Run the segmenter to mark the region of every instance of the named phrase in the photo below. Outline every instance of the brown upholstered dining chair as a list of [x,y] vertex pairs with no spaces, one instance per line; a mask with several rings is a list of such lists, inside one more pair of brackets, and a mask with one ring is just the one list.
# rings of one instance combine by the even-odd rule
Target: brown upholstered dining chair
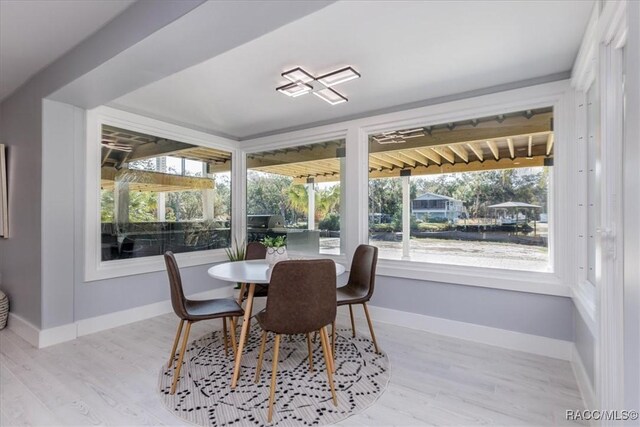
[[[266,258],[267,249],[262,243],[258,242],[251,242],[247,244],[245,255],[245,260],[257,260]],[[254,293],[254,297],[268,297],[268,287],[258,284],[256,284]],[[239,301],[238,300],[239,304],[247,298],[247,289],[246,284],[242,283],[241,286]]]
[[[276,334],[275,339],[268,414],[268,421],[271,422],[274,404],[279,350],[281,334],[306,334],[309,348],[311,342],[309,333],[319,331],[333,403],[337,406],[337,398],[335,392],[332,373],[332,359],[326,326],[334,321],[337,309],[336,300],[336,278],[335,265],[332,260],[321,259],[319,260],[294,260],[278,262],[273,268],[269,286],[269,296],[264,310],[255,316],[263,331],[256,372],[255,381],[259,380],[268,331]],[[310,366],[312,363],[311,350],[309,354]]]
[[[374,347],[376,352],[379,352],[378,346],[367,306],[367,302],[371,299],[374,291],[376,265],[378,256],[378,248],[374,246],[361,244],[357,247],[352,261],[349,279],[346,285],[337,289],[337,306],[349,305],[349,310],[353,337],[355,337],[355,324],[353,310],[352,306],[356,304],[362,304],[365,313]],[[336,329],[334,320],[332,327],[332,346],[333,354],[335,354],[335,337]]]
[[[243,316],[244,312],[238,303],[232,299],[189,300],[185,297],[178,265],[172,252],[167,251],[164,255],[170,285],[172,306],[175,313],[180,319],[167,367],[171,367],[174,361],[178,344],[182,333],[183,327],[186,321],[186,327],[178,360],[174,371],[171,394],[175,393],[176,386],[179,379],[182,365],[192,324],[197,321],[221,318],[223,319],[223,332],[225,353],[228,353],[227,323],[227,317],[231,320],[233,331],[235,330],[235,316]],[[232,350],[236,353],[236,346],[235,333],[231,333]]]

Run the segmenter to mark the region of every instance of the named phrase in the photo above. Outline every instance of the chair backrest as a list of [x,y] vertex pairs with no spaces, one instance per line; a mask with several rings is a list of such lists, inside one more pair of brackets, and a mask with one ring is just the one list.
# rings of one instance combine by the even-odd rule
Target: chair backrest
[[268,330],[277,333],[288,334],[305,333],[315,331],[331,323],[335,320],[337,308],[336,287],[336,268],[333,260],[323,259],[318,260],[295,260],[281,261],[274,266],[271,276],[263,326]]
[[251,242],[247,244],[245,255],[245,260],[253,260],[266,259],[267,249],[262,243],[258,242]]
[[375,274],[378,256],[378,247],[363,244],[358,246],[354,254],[347,286],[362,290],[366,290],[367,294],[367,298],[371,298],[373,294],[375,282]]
[[180,273],[178,266],[173,253],[171,251],[167,251],[164,255],[165,262],[169,279],[172,306],[176,315],[182,319],[187,319],[187,314],[185,303],[186,299],[183,291]]

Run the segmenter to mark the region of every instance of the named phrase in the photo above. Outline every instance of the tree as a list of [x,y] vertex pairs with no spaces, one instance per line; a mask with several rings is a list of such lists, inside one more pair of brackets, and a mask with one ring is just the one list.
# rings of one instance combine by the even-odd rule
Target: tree
[[129,194],[129,222],[152,222],[157,220],[157,193],[145,191],[131,191]]

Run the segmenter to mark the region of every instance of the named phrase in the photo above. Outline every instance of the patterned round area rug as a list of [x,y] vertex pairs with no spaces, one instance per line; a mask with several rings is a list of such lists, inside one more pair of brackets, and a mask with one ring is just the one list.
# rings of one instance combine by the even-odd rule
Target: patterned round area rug
[[[334,377],[338,406],[333,406],[319,336],[313,347],[314,371],[309,371],[308,353],[306,335],[282,336],[277,376],[277,387],[272,425],[289,426],[334,424],[369,407],[385,391],[390,375],[389,360],[385,354],[376,354],[370,339],[360,335],[352,338],[351,331],[338,329],[336,341],[336,370]],[[258,327],[254,327],[243,353],[241,377],[235,390],[229,388],[233,367],[232,352],[225,356],[221,330],[208,334],[190,343],[183,364],[181,375],[175,395],[169,395],[173,371],[164,366],[160,375],[160,388],[162,401],[171,412],[189,422],[204,426],[254,426],[267,425],[267,414],[273,350],[274,335],[269,333],[260,380],[254,383],[261,331]]]

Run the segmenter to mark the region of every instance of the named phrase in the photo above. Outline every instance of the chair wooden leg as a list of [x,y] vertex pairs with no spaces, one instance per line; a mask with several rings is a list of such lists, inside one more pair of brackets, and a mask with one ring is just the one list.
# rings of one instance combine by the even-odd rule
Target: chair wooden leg
[[276,334],[274,347],[274,351],[272,367],[272,372],[271,381],[269,402],[268,415],[268,422],[270,423],[272,420],[273,408],[275,397],[275,393],[277,373],[278,360],[279,352],[280,338],[280,334]]
[[334,361],[335,360],[336,336],[336,321],[334,320],[332,324],[331,344],[331,353],[333,357]]
[[173,364],[177,348],[182,331],[184,323],[184,319],[181,319],[177,330],[170,356],[169,361],[167,365],[168,368],[171,368]]
[[263,331],[259,352],[256,370],[255,379],[255,383],[258,383],[261,372],[263,362],[263,358],[266,344],[267,335],[267,331]]
[[313,370],[313,352],[311,340],[310,333],[307,333],[306,336],[308,348],[309,366],[309,371],[312,372]]
[[363,303],[364,310],[368,324],[370,331],[371,336],[374,346],[376,353],[379,353],[379,351],[374,331],[373,327],[368,310],[367,304]]
[[236,330],[236,324],[235,319],[234,317],[230,317],[231,325],[231,333],[230,335],[231,339],[232,349],[235,355],[237,352],[237,345],[235,332]]
[[350,317],[352,329],[352,337],[355,338],[356,336],[356,330],[354,317],[353,308],[351,304],[349,304],[348,307],[349,307]]
[[327,353],[330,355],[329,362],[330,368],[332,372],[335,372],[335,362],[334,357],[331,350],[331,346],[329,340],[329,335],[325,326],[321,330],[320,336],[322,337],[322,331],[324,331],[324,334],[326,338],[327,349]]
[[223,317],[223,340],[224,346],[225,356],[228,357],[228,341],[227,328],[227,324],[226,317]]
[[178,382],[183,361],[186,350],[192,322],[188,321],[186,323],[186,330],[184,335],[181,349],[179,357],[177,366],[174,372],[174,376],[170,394],[175,394],[176,387]]
[[326,366],[327,376],[331,392],[333,402],[336,407],[337,405],[337,397],[335,391],[333,379],[333,371],[331,368],[331,355],[329,349],[328,337],[325,329],[323,327],[320,331],[320,338],[322,342],[323,352],[324,357]]
[[[245,336],[245,340],[244,345],[246,346],[248,342],[249,337],[251,334],[251,327],[252,319],[250,316],[248,319],[248,326],[247,331],[248,331],[246,335]],[[251,313],[250,314],[251,316]]]

